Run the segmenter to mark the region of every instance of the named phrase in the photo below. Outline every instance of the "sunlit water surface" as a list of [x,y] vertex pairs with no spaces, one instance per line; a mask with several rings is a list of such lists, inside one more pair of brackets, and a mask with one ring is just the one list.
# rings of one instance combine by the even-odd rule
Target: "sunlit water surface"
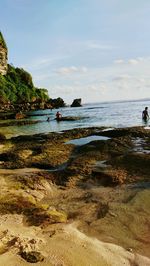
[[[33,116],[28,119],[35,120],[39,120],[43,122],[31,125],[15,126],[4,127],[0,127],[0,133],[4,134],[9,138],[12,136],[31,134],[43,133],[52,132],[59,132],[65,130],[74,128],[87,127],[103,126],[110,127],[116,127],[139,126],[144,125],[149,127],[150,123],[148,120],[147,124],[142,123],[141,115],[142,111],[146,106],[150,106],[150,101],[144,101],[123,102],[115,102],[91,104],[87,104],[82,107],[78,108],[72,108],[68,107],[59,109],[63,116],[78,116],[84,118],[76,121],[65,121],[57,122],[55,119],[56,110],[41,110],[31,112],[34,114],[50,114],[43,116]],[[47,122],[48,115],[50,118],[50,122]]]

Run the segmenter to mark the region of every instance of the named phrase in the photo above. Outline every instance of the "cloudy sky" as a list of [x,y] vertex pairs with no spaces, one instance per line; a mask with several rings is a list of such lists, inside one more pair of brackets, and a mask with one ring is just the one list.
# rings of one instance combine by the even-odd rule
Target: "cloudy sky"
[[51,97],[63,97],[67,103],[71,102],[73,98],[82,98],[84,103],[89,102],[109,101],[123,99],[137,99],[150,97],[150,32],[149,28],[150,24],[150,0],[0,0],[0,28],[6,40],[9,50],[9,62],[16,66],[23,67],[32,74],[35,85],[41,87],[47,88]]

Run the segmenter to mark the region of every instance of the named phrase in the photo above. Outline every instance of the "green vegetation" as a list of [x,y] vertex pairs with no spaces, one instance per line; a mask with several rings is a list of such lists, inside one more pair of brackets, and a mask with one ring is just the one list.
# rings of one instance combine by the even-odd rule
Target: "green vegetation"
[[10,103],[12,104],[19,103],[23,104],[25,103],[29,103],[38,102],[39,103],[48,101],[49,98],[48,93],[46,89],[39,89],[34,87],[31,75],[23,69],[21,68],[16,68],[10,65],[8,65],[8,70],[7,75],[3,76],[4,75],[0,75],[0,104]]
[[50,108],[55,108],[64,107],[65,105],[64,101],[60,97],[56,99],[50,99],[48,95],[48,91],[43,88],[36,88],[33,83],[32,78],[30,74],[22,68],[15,68],[14,66],[7,64],[7,46],[5,41],[1,32],[0,33],[0,51],[2,51],[0,62],[2,69],[7,69],[7,73],[5,76],[6,70],[0,73],[0,79],[0,109],[8,111],[8,110],[15,111],[13,110],[22,111],[39,109]]
[[1,32],[0,33],[0,45],[2,45],[6,50],[7,48],[7,46],[5,41]]

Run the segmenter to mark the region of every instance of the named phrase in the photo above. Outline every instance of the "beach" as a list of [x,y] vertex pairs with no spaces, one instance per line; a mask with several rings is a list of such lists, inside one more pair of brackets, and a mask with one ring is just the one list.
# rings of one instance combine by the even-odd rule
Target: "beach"
[[150,110],[150,53],[149,49],[150,1],[90,0],[71,1],[67,0],[57,1],[1,0],[0,5],[0,190],[0,266],[28,266],[32,265],[43,266],[150,266]]
[[117,265],[133,265],[146,266],[150,265],[149,250],[149,240],[150,194],[149,190],[150,152],[150,129],[142,127],[109,128],[105,127],[76,128],[59,132],[42,133],[33,135],[25,135],[1,140],[0,151],[0,175],[1,179],[0,208],[0,265],[31,265],[35,263],[39,265],[90,265],[94,266]]

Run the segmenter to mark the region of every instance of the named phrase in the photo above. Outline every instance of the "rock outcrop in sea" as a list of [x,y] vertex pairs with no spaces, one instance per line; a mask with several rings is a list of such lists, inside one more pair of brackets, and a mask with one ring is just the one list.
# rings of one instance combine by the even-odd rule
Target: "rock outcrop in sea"
[[74,99],[71,105],[71,107],[81,107],[82,106],[81,103],[81,98],[77,98],[79,99]]

